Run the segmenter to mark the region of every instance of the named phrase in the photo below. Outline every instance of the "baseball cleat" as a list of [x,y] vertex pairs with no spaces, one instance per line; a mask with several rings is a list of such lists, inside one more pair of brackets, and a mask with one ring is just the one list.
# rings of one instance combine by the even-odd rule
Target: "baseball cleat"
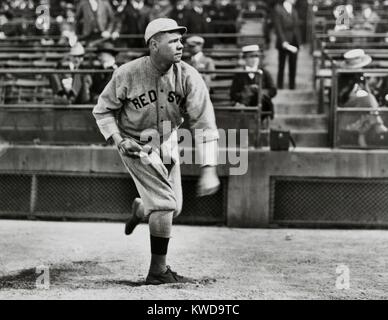
[[141,203],[141,201],[139,198],[135,198],[132,204],[131,213],[132,215],[130,219],[126,222],[125,227],[125,235],[130,235],[136,227],[142,220],[141,218],[136,215],[136,214]]
[[171,270],[170,266],[167,266],[167,268],[166,272],[158,274],[153,274],[149,273],[146,279],[146,284],[149,285],[159,285],[163,284],[180,283],[195,283],[195,280],[190,278],[178,275],[177,273]]

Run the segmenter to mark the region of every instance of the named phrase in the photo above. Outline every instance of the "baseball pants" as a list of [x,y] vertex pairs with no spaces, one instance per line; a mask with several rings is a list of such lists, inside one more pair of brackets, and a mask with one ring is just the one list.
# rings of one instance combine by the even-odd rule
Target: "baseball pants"
[[[139,194],[142,200],[142,206],[137,210],[144,213],[139,215],[150,219],[149,222],[151,236],[167,238],[171,237],[172,220],[179,215],[182,209],[183,198],[182,194],[181,175],[179,157],[175,156],[170,156],[171,164],[163,164],[161,153],[159,150],[155,150],[149,155],[148,164],[143,163],[141,159],[137,158],[133,158],[123,155],[121,157],[123,162],[134,181]],[[163,144],[161,148],[163,151]]]

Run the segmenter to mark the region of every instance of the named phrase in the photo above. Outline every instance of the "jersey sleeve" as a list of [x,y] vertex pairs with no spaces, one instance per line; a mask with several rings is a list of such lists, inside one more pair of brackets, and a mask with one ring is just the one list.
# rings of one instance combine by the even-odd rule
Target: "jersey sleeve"
[[122,105],[122,101],[125,96],[125,88],[123,85],[123,80],[120,76],[117,70],[113,75],[110,81],[104,89],[98,99],[97,105],[93,108],[93,115],[95,118],[100,131],[107,141],[114,133],[120,133],[117,123],[116,119],[115,114],[117,110],[121,109]]
[[195,139],[200,161],[203,166],[217,164],[218,148],[218,140],[219,136],[216,124],[214,110],[207,87],[202,77],[195,69],[191,69],[186,81],[186,89],[187,93],[186,100],[186,109],[189,116],[190,126],[194,131]]

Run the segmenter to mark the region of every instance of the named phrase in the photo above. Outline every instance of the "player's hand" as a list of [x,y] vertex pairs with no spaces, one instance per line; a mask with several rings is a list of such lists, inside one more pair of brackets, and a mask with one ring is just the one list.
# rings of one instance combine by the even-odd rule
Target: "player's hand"
[[199,197],[212,195],[213,194],[217,192],[220,186],[220,182],[217,173],[216,167],[214,166],[206,166],[201,169],[201,174],[198,182],[197,193]]
[[142,151],[142,147],[137,143],[133,140],[128,138],[124,138],[117,146],[120,153],[129,157],[134,158],[139,158],[140,156],[140,152]]

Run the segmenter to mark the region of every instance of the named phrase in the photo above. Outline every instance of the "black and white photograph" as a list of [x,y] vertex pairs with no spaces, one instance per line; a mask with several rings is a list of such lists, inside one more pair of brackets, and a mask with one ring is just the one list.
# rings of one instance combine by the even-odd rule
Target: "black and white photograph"
[[372,0],[0,0],[0,300],[114,300],[143,301],[130,312],[139,311],[139,319],[220,317],[248,319],[245,302],[274,300],[387,300],[388,292],[388,1]]

